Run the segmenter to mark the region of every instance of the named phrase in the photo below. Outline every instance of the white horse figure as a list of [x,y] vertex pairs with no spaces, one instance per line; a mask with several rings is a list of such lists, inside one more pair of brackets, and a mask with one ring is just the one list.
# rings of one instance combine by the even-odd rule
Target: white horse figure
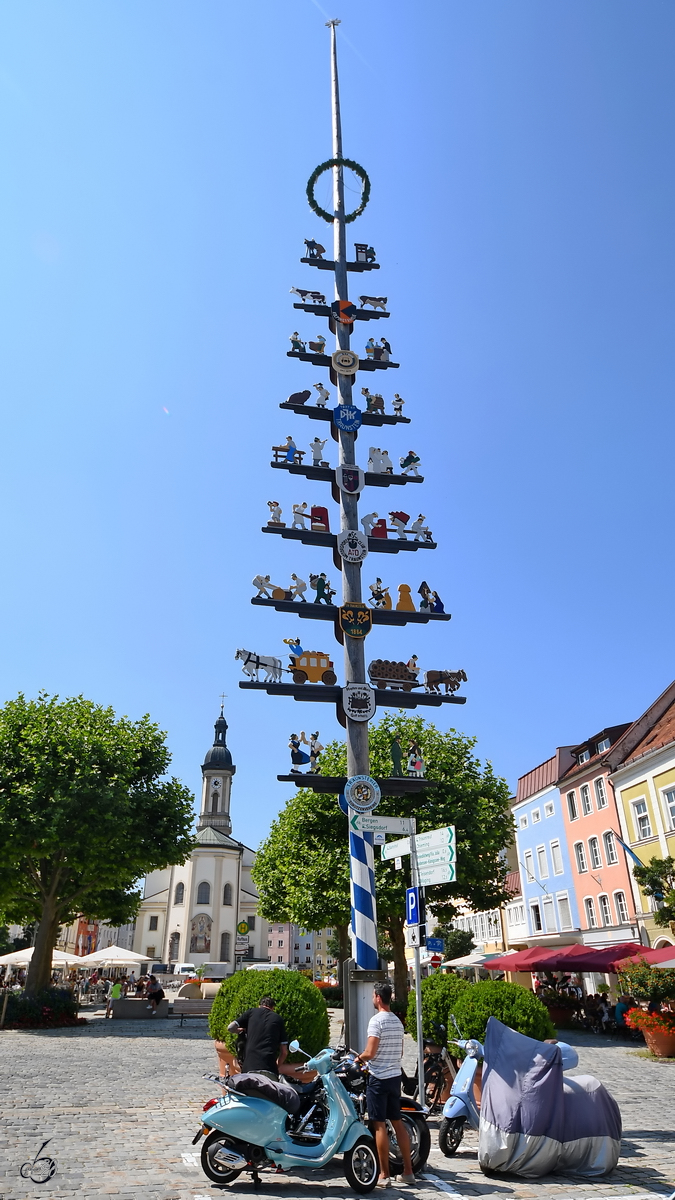
[[262,668],[265,672],[264,683],[274,683],[281,682],[282,676],[282,663],[279,658],[267,656],[261,656],[243,649],[238,649],[235,656],[235,660],[242,660],[242,671],[255,682],[259,682],[258,672]]

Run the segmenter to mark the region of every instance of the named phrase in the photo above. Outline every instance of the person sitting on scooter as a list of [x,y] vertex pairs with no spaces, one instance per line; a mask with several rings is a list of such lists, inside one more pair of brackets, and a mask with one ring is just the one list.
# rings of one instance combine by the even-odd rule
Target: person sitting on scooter
[[231,1022],[228,1027],[229,1032],[244,1032],[246,1036],[246,1047],[241,1072],[252,1072],[262,1074],[275,1081],[279,1081],[279,1069],[286,1059],[288,1052],[288,1040],[282,1018],[274,1011],[276,1003],[274,999],[268,996],[262,998],[258,1007],[247,1010],[235,1021]]
[[383,1188],[391,1186],[389,1171],[389,1139],[386,1122],[390,1121],[394,1128],[405,1171],[397,1180],[399,1186],[412,1186],[417,1183],[412,1169],[410,1142],[407,1130],[401,1118],[401,1068],[403,1049],[403,1028],[399,1019],[390,1009],[392,989],[388,983],[377,983],[374,988],[373,1003],[377,1011],[368,1024],[368,1039],[366,1047],[356,1058],[357,1063],[369,1062],[369,1072],[366,1097],[368,1115],[374,1126],[376,1143],[380,1165],[380,1175],[377,1186]]

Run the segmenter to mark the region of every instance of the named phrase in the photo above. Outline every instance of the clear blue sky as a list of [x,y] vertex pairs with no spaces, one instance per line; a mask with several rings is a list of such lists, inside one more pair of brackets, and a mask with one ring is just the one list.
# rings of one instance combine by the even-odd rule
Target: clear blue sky
[[[287,768],[290,730],[319,728],[323,742],[341,733],[330,710],[238,691],[237,646],[279,655],[288,636],[342,656],[328,629],[249,606],[253,574],[270,572],[276,581],[332,567],[328,553],[261,535],[267,500],[321,502],[329,490],[269,471],[270,447],[292,431],[303,446],[318,428],[276,408],[289,392],[311,385],[321,372],[284,357],[294,327],[313,338],[322,323],[293,311],[288,288],[329,281],[298,262],[305,238],[331,236],[304,201],[307,176],[330,154],[328,44],[323,12],[313,0],[236,4],[222,0],[53,4],[26,0],[0,9],[0,282],[1,694],[82,693],[134,717],[148,711],[168,732],[175,772],[196,790],[223,689],[236,767],[234,833],[256,846],[290,790],[275,778]],[[389,297],[388,335],[401,369],[378,378],[387,399],[400,390],[414,425],[389,435],[391,456],[418,450],[428,482],[414,491],[440,544],[437,553],[368,561],[392,585],[429,579],[454,617],[441,628],[372,632],[370,656],[419,657],[422,665],[466,669],[466,707],[441,709],[440,721],[478,736],[478,749],[511,784],[556,748],[636,715],[673,679],[673,368],[675,8],[664,0],[427,0],[423,3],[341,0],[340,56],[345,150],[371,173],[372,201],[351,238],[375,245],[382,266],[373,289]]]

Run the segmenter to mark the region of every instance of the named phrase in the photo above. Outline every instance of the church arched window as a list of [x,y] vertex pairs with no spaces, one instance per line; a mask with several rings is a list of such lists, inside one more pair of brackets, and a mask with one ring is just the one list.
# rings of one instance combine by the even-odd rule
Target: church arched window
[[210,903],[211,885],[207,882],[203,882],[199,884],[197,895],[197,904],[202,905],[209,905]]
[[174,962],[178,960],[179,954],[180,934],[176,932],[171,934],[169,942],[169,962]]
[[218,806],[219,796],[218,792],[213,792],[211,796],[211,813],[218,813]]
[[174,905],[182,905],[184,902],[184,898],[185,888],[183,883],[179,882],[175,887],[174,900]]
[[230,962],[231,946],[231,936],[229,932],[224,932],[221,936],[221,951],[220,962]]
[[223,894],[223,906],[232,906],[232,886],[229,882],[224,885]]

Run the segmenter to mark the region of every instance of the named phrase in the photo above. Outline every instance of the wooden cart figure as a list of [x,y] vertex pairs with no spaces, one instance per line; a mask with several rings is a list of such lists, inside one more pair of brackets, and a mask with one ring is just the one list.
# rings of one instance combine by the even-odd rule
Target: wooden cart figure
[[337,682],[337,677],[333,669],[334,665],[325,652],[311,651],[305,651],[297,656],[291,656],[290,665],[293,682],[299,685],[309,681],[313,683],[322,683],[327,686],[334,686]]
[[380,688],[385,688],[389,687],[393,690],[403,690],[407,692],[420,685],[417,680],[416,673],[408,668],[406,663],[387,660],[373,660],[369,665],[368,670],[369,676],[373,685]]
[[384,414],[384,400],[381,394],[372,394],[367,387],[361,388],[361,393],[366,399],[367,407],[366,412],[371,413],[379,413]]

